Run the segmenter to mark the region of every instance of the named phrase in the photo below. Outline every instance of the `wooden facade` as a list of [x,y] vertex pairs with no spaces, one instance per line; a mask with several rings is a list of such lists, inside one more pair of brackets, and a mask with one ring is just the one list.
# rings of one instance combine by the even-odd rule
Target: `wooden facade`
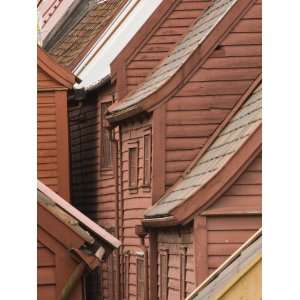
[[42,300],[65,299],[83,300],[87,299],[88,292],[86,289],[85,276],[90,272],[98,269],[104,256],[109,254],[113,249],[119,247],[119,241],[90,220],[56,194],[49,188],[40,182],[38,182],[38,189],[37,196],[38,206],[37,254],[37,281],[38,299]]
[[[163,2],[111,65],[111,77],[99,84],[92,91],[88,90],[84,100],[70,103],[69,111],[72,199],[76,207],[120,239],[122,245],[102,267],[101,285],[103,289],[102,299],[173,299],[184,299],[199,284],[214,271],[261,226],[261,144],[260,129],[243,128],[252,132],[248,136],[238,136],[246,143],[238,148],[229,162],[224,162],[217,175],[203,187],[199,187],[191,197],[167,211],[162,208],[169,206],[163,200],[170,195],[205,155],[210,155],[213,142],[221,143],[222,132],[243,109],[247,100],[258,97],[261,78],[261,0],[198,1],[174,0]],[[207,169],[206,176],[215,169]],[[194,44],[189,43],[194,38]]]
[[68,94],[72,88],[76,80],[75,76],[69,71],[65,69],[54,61],[42,48],[38,47],[37,50],[38,55],[37,60],[38,64],[37,69],[37,88],[38,92],[37,97],[37,145],[38,151],[37,164],[37,177],[66,200],[70,201],[69,147],[68,121],[67,102]]
[[[116,82],[116,88],[119,102],[111,107],[108,118],[113,126],[118,125],[121,153],[120,162],[122,178],[120,199],[123,209],[123,219],[119,222],[124,236],[120,236],[126,254],[129,258],[129,268],[124,266],[126,281],[125,292],[129,299],[137,299],[138,290],[136,284],[136,256],[139,250],[139,239],[134,233],[134,226],[139,225],[144,210],[154,204],[180,180],[199,156],[206,151],[208,146],[231,116],[259,84],[261,69],[261,1],[237,1],[230,11],[215,27],[222,26],[223,33],[219,35],[213,32],[203,41],[203,46],[207,54],[202,58],[200,53],[197,58],[191,57],[175,75],[160,88],[155,89],[153,94],[147,95],[133,107],[137,110],[132,112],[130,106],[126,106],[135,96],[143,93],[143,85],[151,86],[151,79],[164,63],[165,56],[152,55],[158,59],[153,63],[148,61],[149,54],[141,46],[133,48],[135,38],[142,45],[149,46],[137,35],[112,65],[113,78]],[[257,230],[261,225],[261,154],[257,153],[252,165],[242,171],[224,190],[212,206],[180,223],[164,222],[158,217],[157,225],[152,224],[146,217],[143,222],[149,233],[145,240],[147,246],[150,238],[149,257],[149,294],[144,296],[153,299],[184,299],[189,293]],[[151,187],[148,193],[150,199],[145,199],[145,189],[143,185],[144,163],[144,140],[145,130],[151,132],[152,149],[151,166]],[[127,149],[139,147],[138,165],[139,169],[138,189],[131,189],[128,183],[130,166]],[[128,207],[129,200],[135,197],[136,192],[137,199]],[[152,35],[147,36],[143,33],[143,38],[151,41]],[[168,56],[172,55],[173,46],[168,49]],[[138,62],[134,61],[134,57],[144,57]],[[178,41],[192,29],[182,33]],[[176,82],[176,75],[182,72],[180,76]],[[167,273],[167,279],[160,278]],[[146,73],[146,66],[149,62],[149,68]],[[136,69],[131,67],[137,65]]]

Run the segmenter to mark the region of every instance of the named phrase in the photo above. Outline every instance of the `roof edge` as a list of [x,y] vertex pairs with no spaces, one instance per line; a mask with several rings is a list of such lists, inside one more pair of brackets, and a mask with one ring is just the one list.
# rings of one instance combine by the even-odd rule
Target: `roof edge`
[[262,228],[261,228],[253,235],[239,248],[222,264],[197,287],[186,299],[186,300],[190,300],[201,290],[207,286],[222,272],[233,262],[239,257],[242,252],[250,246],[257,240],[262,236]]
[[202,187],[191,195],[183,202],[171,210],[168,216],[157,218],[153,217],[149,218],[144,217],[143,221],[146,227],[149,223],[153,227],[156,222],[160,226],[168,226],[168,222],[164,225],[164,220],[168,220],[167,217],[172,218],[173,222],[172,225],[186,224],[191,221],[194,215],[201,212],[206,209],[218,199],[226,189],[231,186],[238,177],[251,163],[261,151],[262,126],[260,125],[244,143],[238,151],[238,152],[233,155],[221,170],[217,173]]
[[48,74],[64,86],[69,89],[72,89],[75,82],[80,82],[80,79],[73,74],[72,72],[61,65],[53,58],[42,48],[39,46],[37,46],[37,62],[38,66],[42,69]]
[[[131,117],[143,111],[152,111],[156,107],[169,99],[176,92],[183,87],[194,73],[194,72],[200,68],[217,46],[220,40],[222,40],[239,21],[255,1],[256,0],[241,0],[234,4],[234,5],[224,16],[209,34],[177,71],[157,90],[142,100],[138,103],[123,110],[115,111],[111,110],[123,101],[122,100],[110,106],[109,110],[110,114],[108,120],[111,124],[120,122],[129,117]],[[122,99],[126,99],[127,95]],[[131,113],[128,114],[129,109]]]
[[67,212],[75,218],[83,225],[96,235],[101,239],[105,241],[113,247],[115,248],[119,248],[121,244],[121,242],[105,230],[82,213],[77,209],[70,204],[44,184],[40,181],[38,179],[37,184],[38,189],[49,197],[50,197],[53,202],[61,208]]

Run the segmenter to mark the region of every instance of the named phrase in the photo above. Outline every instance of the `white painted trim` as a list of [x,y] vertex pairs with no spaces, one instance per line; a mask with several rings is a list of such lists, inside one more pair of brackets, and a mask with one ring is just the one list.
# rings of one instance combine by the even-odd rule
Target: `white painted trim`
[[75,88],[88,88],[94,85],[105,77],[110,74],[110,64],[124,48],[160,4],[163,0],[129,0],[128,2],[118,14],[99,38],[90,50],[73,70],[74,74],[79,77],[82,81],[80,84],[75,84]]

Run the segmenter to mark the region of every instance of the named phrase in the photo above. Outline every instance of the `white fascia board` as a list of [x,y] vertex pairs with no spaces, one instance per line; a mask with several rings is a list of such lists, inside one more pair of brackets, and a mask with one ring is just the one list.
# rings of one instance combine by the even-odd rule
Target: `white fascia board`
[[147,20],[163,0],[130,0],[116,17],[105,31],[99,38],[95,44],[75,68],[72,72],[83,81],[79,84],[75,84],[74,88],[85,88],[87,89],[101,81],[102,79],[110,74],[110,65],[113,61]]

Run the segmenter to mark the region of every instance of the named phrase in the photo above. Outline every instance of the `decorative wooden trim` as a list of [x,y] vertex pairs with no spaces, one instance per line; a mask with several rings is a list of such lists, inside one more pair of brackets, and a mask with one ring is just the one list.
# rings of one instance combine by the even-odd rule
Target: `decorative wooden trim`
[[124,277],[123,288],[123,298],[127,300],[129,299],[129,277],[130,259],[130,253],[129,251],[125,253],[124,254],[124,274],[123,279]]
[[[145,262],[144,253],[137,253],[136,256],[136,299],[138,300],[143,300],[146,291],[145,290],[145,267],[146,269]],[[143,276],[143,289],[142,287],[143,293],[143,298],[141,299],[139,297],[138,291],[140,282],[139,280],[141,276],[141,275],[139,271],[141,271]],[[141,270],[139,270],[139,264],[142,264],[142,266]]]
[[[160,262],[160,300],[167,300],[168,298],[168,278],[169,260],[169,253],[168,249],[159,248]],[[162,261],[164,258],[165,260],[166,265],[165,267],[166,269],[163,268]],[[164,282],[163,279],[166,279]]]
[[184,300],[186,296],[186,271],[187,255],[186,257],[187,252],[187,248],[186,246],[182,246],[181,248],[180,257],[180,300]]
[[157,300],[158,298],[158,281],[157,283],[158,277],[158,256],[157,233],[153,231],[150,231],[149,236],[149,245],[150,251],[149,255],[150,265],[150,287],[149,285],[150,291],[150,296],[149,300]]
[[70,172],[69,149],[68,115],[67,108],[67,95],[65,91],[55,91],[56,116],[57,150],[58,172],[58,190],[61,197],[70,203]]
[[153,157],[152,161],[157,163],[153,163],[152,174],[152,204],[155,204],[165,192],[165,163],[166,131],[166,125],[165,121],[166,117],[166,107],[167,106],[163,105],[153,112],[153,121],[152,119],[153,124],[152,129],[153,127],[153,152],[152,157]]
[[194,239],[194,262],[195,278],[195,282],[196,286],[200,284],[208,275],[208,267],[207,236],[207,222],[206,217],[198,215],[194,217],[194,233],[193,231]]
[[[101,128],[100,151],[100,167],[101,171],[108,170],[112,170],[113,168],[113,154],[112,143],[111,141],[109,128],[107,120],[105,118],[105,112],[106,114],[108,108],[112,103],[112,101],[102,101],[104,102],[100,102],[100,116],[101,116],[100,120],[101,124]],[[107,163],[106,161],[107,165],[103,163],[105,158],[104,151],[104,140],[106,132],[108,135],[108,141],[109,145],[110,157],[106,157]],[[106,111],[104,111],[105,109],[106,107]]]
[[[138,187],[139,177],[139,142],[137,141],[133,142],[135,143],[129,144],[128,145],[128,185],[129,191],[137,191]],[[133,186],[132,183],[131,176],[132,176],[131,172],[131,168],[130,153],[134,148],[136,152],[136,157],[135,161],[136,165],[136,178],[135,183]]]
[[[144,151],[143,160],[143,187],[150,187],[151,185],[152,163],[152,138],[151,133],[147,132],[143,137],[143,153]],[[149,172],[149,176],[147,179],[146,169],[146,165],[148,163]],[[148,138],[148,149],[146,149],[146,142],[146,138]],[[146,163],[146,150],[148,151],[148,160]]]

